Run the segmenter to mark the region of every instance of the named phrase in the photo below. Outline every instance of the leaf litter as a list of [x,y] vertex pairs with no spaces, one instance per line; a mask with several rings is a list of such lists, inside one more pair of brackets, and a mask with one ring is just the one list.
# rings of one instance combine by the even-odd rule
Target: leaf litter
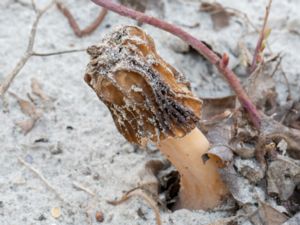
[[214,28],[215,30],[219,30],[228,26],[229,26],[230,19],[234,14],[234,13],[227,11],[221,4],[216,2],[212,3],[206,2],[202,2],[200,8],[201,11],[209,13],[213,22]]
[[[284,124],[282,118],[274,116],[279,110],[282,115],[290,113],[289,109],[279,102],[277,98],[276,85],[274,78],[270,75],[274,69],[274,61],[264,61],[250,77],[246,85],[251,96],[262,112],[262,125],[260,130],[255,130],[249,122],[244,112],[237,103],[235,96],[231,96],[214,99],[204,99],[203,117],[198,126],[205,132],[211,144],[211,148],[206,155],[202,156],[202,160],[206,160],[211,157],[217,157],[220,162],[220,172],[224,181],[227,185],[232,197],[237,203],[236,213],[237,217],[231,220],[238,221],[249,220],[255,225],[265,224],[270,225],[282,224],[300,210],[299,192],[300,178],[300,130],[287,126],[288,122]],[[162,171],[166,170],[165,166],[156,167],[152,161],[148,166],[156,168],[155,172],[151,175],[155,182],[156,188],[160,201],[171,208],[166,201],[168,193],[163,189],[164,181],[158,178]],[[173,177],[170,181],[169,187],[176,183],[179,190],[179,177],[174,176],[175,169],[172,168]],[[285,118],[292,118],[289,125],[299,120],[299,116],[285,116]],[[169,196],[168,201],[176,202],[176,193],[173,198]],[[292,101],[292,106],[296,106],[298,101]],[[220,224],[227,224],[224,219]]]
[[[24,115],[30,117],[26,119],[21,121],[17,121],[16,124],[21,130],[24,134],[25,135],[29,133],[35,126],[38,120],[43,116],[44,110],[45,109],[52,103],[52,99],[47,95],[45,93],[42,88],[40,83],[34,78],[31,80],[31,84],[32,94],[36,95],[42,102],[41,106],[38,107],[33,101],[32,98],[28,98],[31,100],[27,100],[20,97],[16,94],[12,92],[9,93],[17,100],[17,101],[20,108]],[[29,93],[28,96],[32,96]]]
[[[231,221],[249,220],[255,225],[263,224],[276,225],[282,224],[294,215],[300,207],[299,197],[300,173],[300,130],[289,127],[284,124],[282,118],[274,116],[279,110],[282,116],[285,109],[288,116],[289,109],[278,102],[275,82],[271,72],[274,68],[274,61],[265,61],[258,66],[257,70],[249,78],[246,86],[252,98],[262,113],[262,125],[260,130],[254,129],[238,104],[234,95],[215,99],[203,99],[204,106],[199,127],[203,130],[211,144],[209,152],[201,157],[203,161],[207,160],[211,157],[218,157],[221,176],[227,185],[232,197],[237,202],[236,215]],[[152,190],[161,206],[171,209],[176,200],[180,184],[180,177],[172,166],[166,166],[166,162],[152,160],[144,167],[147,174],[142,176],[152,185]],[[287,118],[293,118],[296,122],[299,117],[284,116]],[[225,219],[216,223],[226,224]],[[296,105],[298,101],[293,101],[292,105]]]

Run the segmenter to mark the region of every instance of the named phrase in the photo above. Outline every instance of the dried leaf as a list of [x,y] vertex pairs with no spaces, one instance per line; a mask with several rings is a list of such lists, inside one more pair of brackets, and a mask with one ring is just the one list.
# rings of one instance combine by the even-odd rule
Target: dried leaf
[[260,205],[259,210],[258,208],[257,214],[251,217],[251,220],[254,225],[263,225],[261,224],[268,225],[280,225],[285,222],[288,218],[288,217],[271,206],[263,202],[261,202]]
[[255,143],[248,143],[244,141],[240,140],[236,138],[235,140],[231,142],[231,146],[234,153],[241,157],[245,159],[248,159],[254,157],[255,153]]
[[202,158],[204,162],[206,161],[205,159],[209,158],[213,158],[214,160],[217,164],[219,168],[222,168],[229,165],[232,162],[233,158],[233,153],[231,149],[227,146],[223,145],[214,145],[216,146],[212,146],[209,150],[208,153],[204,154]]
[[253,159],[248,159],[248,160],[236,158],[234,162],[235,167],[236,167],[238,172],[243,176],[249,180],[250,182],[255,184],[259,182],[264,176],[264,172],[257,162]]
[[10,93],[12,96],[16,98],[21,109],[23,113],[31,117],[32,118],[36,118],[38,114],[34,105],[30,102],[21,98],[15,94],[14,93]]
[[268,194],[270,195],[274,195],[278,196],[281,200],[288,200],[293,193],[297,184],[300,183],[300,166],[298,161],[290,159],[290,158],[282,156],[278,156],[277,160],[273,161],[269,164],[267,173],[268,189]]
[[240,41],[238,44],[239,57],[241,65],[245,67],[245,68],[249,68],[247,67],[250,66],[252,62],[252,58],[251,54],[249,50],[246,46],[244,42]]
[[32,78],[31,81],[31,85],[32,93],[36,95],[44,101],[49,101],[50,99],[44,92],[41,87],[41,84],[36,80],[38,79]]
[[164,162],[160,160],[150,160],[145,164],[145,168],[141,171],[140,170],[139,176],[141,180],[138,186],[142,188],[144,190],[146,190],[155,196],[158,196],[159,188],[160,187],[159,182],[157,176],[160,170],[161,170],[166,167],[165,162]]
[[207,120],[211,121],[212,119],[213,118],[224,113],[225,111],[229,110],[234,110],[236,106],[236,96],[225,96],[227,97],[217,98],[210,98],[202,99],[203,101],[202,120]]
[[231,165],[220,170],[220,173],[223,180],[224,181],[233,197],[238,203],[242,205],[250,203],[254,203],[256,202],[257,194],[255,191],[255,187],[251,186],[247,180],[239,175],[235,170],[232,165]]
[[229,12],[219,3],[213,3],[203,2],[201,5],[200,10],[204,12],[210,13],[214,26],[215,29],[218,30],[226,27],[229,25],[229,21],[231,17],[233,14]]
[[17,122],[16,125],[19,126],[24,134],[25,135],[30,132],[33,128],[36,122],[36,120],[31,118],[29,119]]

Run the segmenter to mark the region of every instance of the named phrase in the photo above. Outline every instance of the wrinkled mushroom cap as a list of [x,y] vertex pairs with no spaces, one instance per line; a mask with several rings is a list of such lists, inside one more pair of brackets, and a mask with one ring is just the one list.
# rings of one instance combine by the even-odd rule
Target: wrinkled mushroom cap
[[130,142],[144,146],[149,141],[156,143],[170,136],[175,137],[181,137],[188,133],[195,128],[196,124],[199,121],[202,102],[193,96],[191,92],[189,83],[185,80],[184,76],[167,63],[157,54],[154,43],[151,37],[138,27],[130,26],[125,26],[116,30],[104,38],[100,44],[91,46],[87,49],[91,59],[86,71],[85,80],[109,109],[116,125],[121,134]]

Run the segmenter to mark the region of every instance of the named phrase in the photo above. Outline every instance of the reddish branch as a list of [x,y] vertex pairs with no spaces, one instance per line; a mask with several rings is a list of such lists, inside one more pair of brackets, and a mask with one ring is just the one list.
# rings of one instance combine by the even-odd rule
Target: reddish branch
[[202,42],[182,29],[174,25],[154,17],[148,16],[143,13],[130,9],[122,5],[115,3],[110,0],[91,0],[96,4],[121,15],[131,18],[140,22],[149,24],[156,27],[164,30],[180,38],[189,44],[201,54],[209,61],[216,66],[219,71],[225,78],[229,84],[236,94],[241,104],[248,113],[251,120],[255,126],[255,127],[260,128],[261,118],[260,114],[252,102],[243,88],[239,80],[232,70],[229,69],[222,59]]
[[263,24],[263,26],[260,32],[259,38],[257,43],[253,58],[252,63],[250,69],[250,74],[254,72],[257,67],[257,64],[263,60],[260,57],[261,54],[264,49],[263,45],[264,41],[266,38],[267,29],[266,28],[269,15],[272,2],[272,0],[269,0],[269,2],[266,8]]
[[97,29],[97,27],[101,24],[105,17],[107,13],[107,11],[106,9],[102,9],[99,14],[97,18],[89,25],[85,28],[81,30],[78,24],[75,19],[71,13],[68,8],[65,7],[62,3],[58,2],[56,2],[57,7],[63,14],[68,20],[69,23],[76,36],[81,37],[85,36],[90,34]]

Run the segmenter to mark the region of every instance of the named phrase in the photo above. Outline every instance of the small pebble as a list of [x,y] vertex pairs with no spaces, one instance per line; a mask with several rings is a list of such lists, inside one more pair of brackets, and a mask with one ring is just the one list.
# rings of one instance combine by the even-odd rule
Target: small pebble
[[61,212],[60,208],[56,207],[55,207],[51,209],[51,214],[53,218],[59,218],[61,216]]
[[104,215],[101,211],[97,211],[95,215],[96,221],[101,223],[102,222],[104,221]]

